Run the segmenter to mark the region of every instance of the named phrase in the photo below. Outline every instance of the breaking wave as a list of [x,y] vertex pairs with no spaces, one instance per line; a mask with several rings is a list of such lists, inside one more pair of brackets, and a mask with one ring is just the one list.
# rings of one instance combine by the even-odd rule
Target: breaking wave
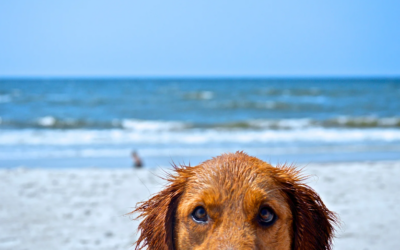
[[114,129],[104,130],[86,130],[82,129],[70,130],[34,130],[30,129],[16,130],[2,130],[0,133],[0,145],[100,145],[111,144],[115,145],[122,144],[176,144],[241,143],[285,143],[296,142],[325,143],[338,143],[357,142],[376,141],[389,142],[400,141],[400,130],[393,128],[380,129],[374,128],[359,129],[327,128],[306,128],[286,130],[230,130],[208,129],[165,130],[160,130],[156,127],[152,130],[147,130],[143,129],[139,130]]

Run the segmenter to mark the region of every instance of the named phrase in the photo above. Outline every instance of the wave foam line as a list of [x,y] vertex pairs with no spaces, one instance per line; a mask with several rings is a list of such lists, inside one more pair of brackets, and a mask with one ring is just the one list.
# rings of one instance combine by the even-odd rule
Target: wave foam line
[[379,129],[375,128],[367,129],[308,128],[304,129],[282,130],[228,130],[206,129],[202,130],[198,129],[190,129],[182,131],[139,131],[118,129],[104,130],[32,130],[28,129],[22,130],[0,130],[0,145],[87,145],[92,144],[96,145],[119,144],[195,144],[222,143],[269,143],[290,142],[331,143],[344,143],[374,141],[389,142],[400,141],[400,129],[386,128],[388,129]]

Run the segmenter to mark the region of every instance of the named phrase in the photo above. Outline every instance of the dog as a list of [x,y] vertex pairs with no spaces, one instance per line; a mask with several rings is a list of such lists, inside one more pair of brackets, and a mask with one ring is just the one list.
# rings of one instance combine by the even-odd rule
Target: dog
[[161,191],[147,201],[138,203],[133,213],[139,213],[138,219],[142,220],[138,228],[140,236],[136,244],[136,250],[146,248],[150,250],[227,249],[246,250],[251,249],[302,250],[331,250],[337,218],[335,213],[329,211],[317,193],[303,182],[306,178],[295,168],[291,166],[284,166],[274,167],[265,162],[241,152],[220,155],[197,166],[174,166],[174,172],[165,177],[169,184]]

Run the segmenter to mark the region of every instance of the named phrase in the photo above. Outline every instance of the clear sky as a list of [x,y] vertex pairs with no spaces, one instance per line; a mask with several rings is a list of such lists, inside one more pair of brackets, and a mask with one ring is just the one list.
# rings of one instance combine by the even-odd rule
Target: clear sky
[[59,76],[103,76],[136,77],[191,76],[222,77],[226,76],[271,77],[322,76],[400,76],[400,1],[396,0],[281,0],[277,1],[261,0],[238,1],[234,0],[129,0],[83,0],[48,0],[12,0],[0,2],[0,77]]

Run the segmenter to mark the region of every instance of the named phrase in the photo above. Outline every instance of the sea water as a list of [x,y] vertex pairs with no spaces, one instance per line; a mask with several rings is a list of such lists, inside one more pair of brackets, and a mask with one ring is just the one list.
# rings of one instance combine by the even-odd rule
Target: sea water
[[0,167],[132,167],[130,153],[135,150],[143,160],[146,167],[168,166],[172,163],[194,165],[216,155],[226,152],[244,151],[272,163],[295,163],[303,165],[310,162],[400,160],[400,79],[0,79]]

